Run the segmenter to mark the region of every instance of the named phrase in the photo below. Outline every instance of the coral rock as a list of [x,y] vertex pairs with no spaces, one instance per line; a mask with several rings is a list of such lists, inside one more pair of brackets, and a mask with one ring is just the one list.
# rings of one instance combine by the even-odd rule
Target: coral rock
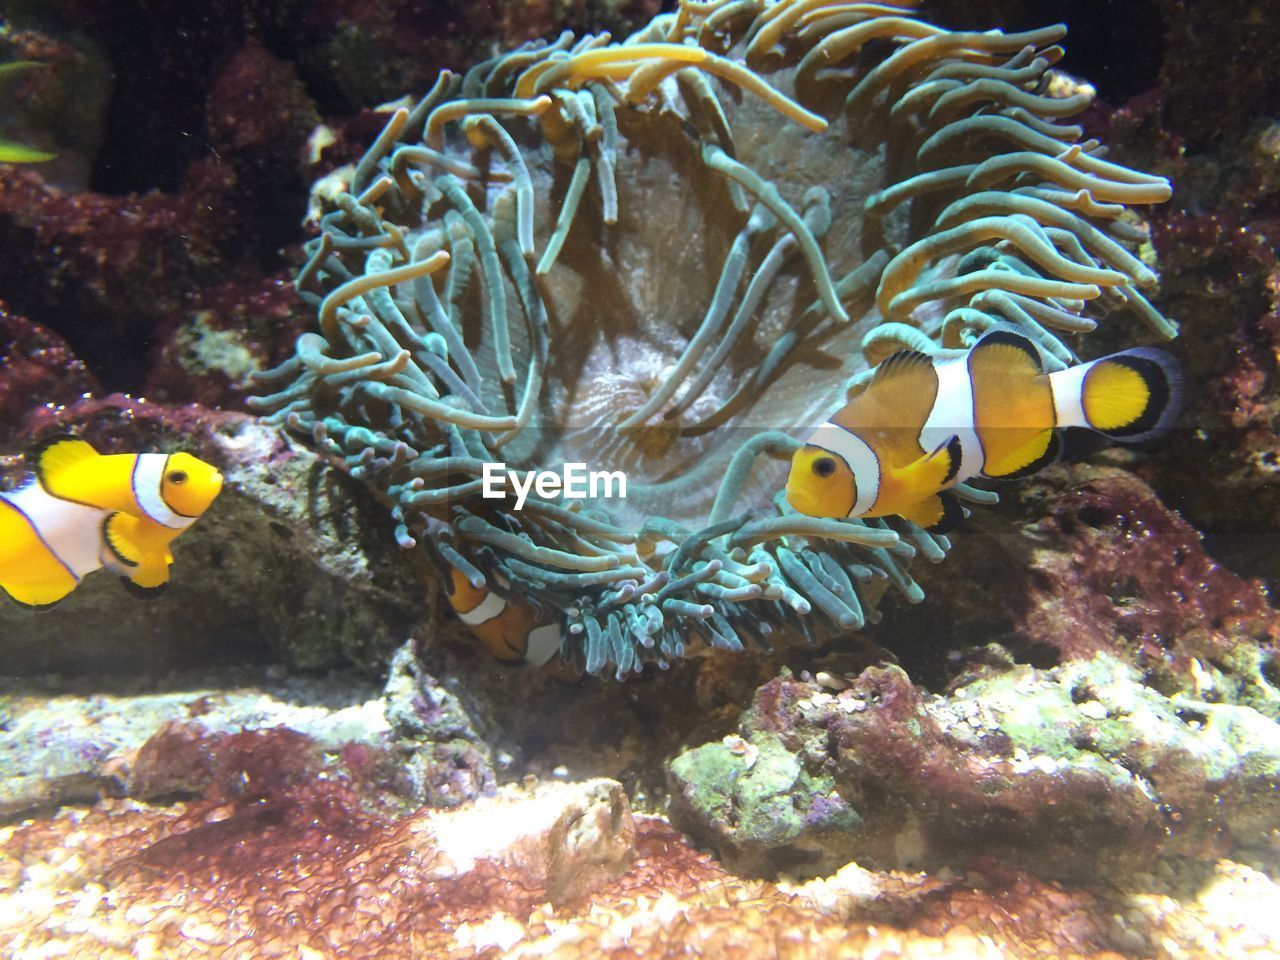
[[290,321],[298,304],[292,284],[277,276],[254,282],[232,282],[201,291],[193,296],[190,304],[159,323],[154,335],[159,344],[152,350],[144,392],[148,399],[169,403],[186,402],[224,409],[240,409],[248,389],[246,379],[251,373],[268,367],[287,354],[299,325]]
[[[1105,653],[1047,671],[1021,666],[973,678],[944,697],[924,695],[899,668],[869,668],[838,693],[786,676],[763,686],[742,722],[743,737],[764,756],[785,747],[796,775],[785,793],[785,814],[771,817],[789,828],[772,835],[751,829],[759,807],[746,752],[721,743],[706,744],[676,759],[669,768],[675,821],[715,849],[736,869],[769,876],[783,869],[802,876],[832,870],[852,858],[870,866],[913,867],[991,861],[1068,879],[1123,874],[1148,865],[1159,851],[1210,857],[1234,843],[1261,843],[1280,814],[1280,691],[1262,679],[1247,699],[1270,703],[1268,713],[1227,701],[1224,689],[1209,694],[1213,701],[1180,694],[1168,698],[1142,683],[1138,673]],[[842,830],[810,812],[844,808]]]
[[98,392],[101,388],[96,379],[74,355],[60,336],[11,311],[6,304],[0,301],[0,427],[6,432],[15,431],[31,409],[42,405],[59,406],[74,403],[86,394]]
[[123,591],[108,572],[95,572],[59,607],[35,614],[6,605],[0,611],[0,629],[4,634],[7,673],[123,671],[190,665],[237,656],[260,660],[278,655],[295,666],[317,668],[353,662],[379,670],[424,613],[426,573],[411,557],[384,549],[391,533],[377,508],[352,493],[351,481],[332,470],[324,459],[244,416],[211,412],[199,407],[168,407],[116,397],[77,404],[63,412],[44,412],[29,422],[30,437],[75,431],[105,453],[185,449],[218,466],[226,479],[224,490],[209,512],[175,543],[171,582],[162,596],[147,604]]
[[940,688],[963,667],[964,648],[978,648],[995,638],[1019,660],[1044,667],[1105,652],[1139,667],[1164,689],[1191,685],[1196,660],[1229,674],[1240,674],[1242,683],[1275,658],[1280,619],[1260,582],[1236,575],[1209,555],[1199,533],[1136,475],[1112,467],[1079,465],[1051,469],[1008,490],[1004,516],[975,516],[955,545],[958,563],[922,571],[921,578],[933,601],[917,610],[897,612],[880,641],[898,652],[913,677]]
[[410,832],[426,836],[433,857],[426,877],[432,880],[455,880],[475,870],[478,863],[489,862],[516,874],[526,886],[544,888],[552,904],[568,903],[587,895],[626,870],[634,854],[635,828],[625,793],[617,782],[602,779],[576,783],[550,783],[539,786],[531,795],[523,796],[520,791],[505,790],[495,797],[480,799],[461,811],[424,814],[411,825]]
[[244,669],[221,676],[171,676],[160,689],[97,677],[90,693],[83,684],[46,682],[33,691],[29,682],[9,680],[0,697],[0,772],[0,816],[14,816],[54,804],[90,801],[102,794],[150,798],[175,795],[202,796],[217,786],[223,794],[272,781],[314,777],[324,771],[355,770],[364,781],[374,764],[346,763],[356,746],[389,758],[392,743],[375,687],[361,677],[341,674],[329,680],[274,680]]

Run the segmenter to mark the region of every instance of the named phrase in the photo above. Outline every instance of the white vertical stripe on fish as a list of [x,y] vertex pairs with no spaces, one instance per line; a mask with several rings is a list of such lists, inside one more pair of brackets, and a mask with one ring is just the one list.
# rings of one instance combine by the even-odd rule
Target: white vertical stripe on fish
[[975,424],[973,386],[966,356],[933,362],[938,381],[938,390],[934,405],[920,433],[919,445],[926,452],[934,450],[954,435],[960,439],[962,454],[957,480],[964,480],[977,475],[983,470],[985,455]]
[[1083,392],[1084,380],[1095,362],[1091,362],[1073,366],[1067,369],[1053,373],[1049,377],[1058,427],[1088,427],[1089,425],[1083,406]]
[[809,439],[809,443],[839,456],[845,461],[853,475],[856,489],[856,500],[849,516],[861,516],[871,509],[879,494],[881,470],[878,457],[863,439],[836,423],[828,422],[819,427]]
[[496,593],[490,591],[477,606],[466,612],[458,611],[459,618],[468,625],[475,626],[487,622],[502,613],[506,606],[506,601]]
[[527,662],[534,666],[542,666],[558,653],[562,642],[562,632],[559,624],[547,624],[533,629],[528,633],[525,657]]
[[169,529],[184,529],[194,523],[196,518],[184,516],[172,510],[164,500],[162,494],[164,474],[169,457],[164,454],[139,454],[134,468],[132,482],[134,497],[142,511],[152,520]]

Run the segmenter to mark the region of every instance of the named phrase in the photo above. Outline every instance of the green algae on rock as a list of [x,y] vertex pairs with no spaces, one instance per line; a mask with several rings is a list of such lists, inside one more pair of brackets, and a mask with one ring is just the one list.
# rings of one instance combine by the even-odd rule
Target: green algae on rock
[[777,738],[766,733],[749,741],[733,736],[687,751],[671,762],[671,778],[687,786],[684,799],[710,821],[721,824],[726,841],[734,848],[728,858],[739,863],[786,850],[775,865],[785,869],[789,861],[802,865],[823,857],[826,843],[860,827],[863,818],[840,796],[830,773],[810,774],[808,765]]
[[[896,350],[962,351],[993,324],[1013,325],[1037,342],[1055,369],[1075,361],[1070,339],[1113,310],[1136,315],[1161,337],[1177,331],[1142,294],[1157,278],[1135,253],[1147,234],[1127,206],[1167,200],[1169,183],[1106,161],[1080,128],[1060,122],[1089,104],[1085,90],[1049,91],[1063,26],[1016,34],[948,32],[918,20],[909,1],[873,6],[745,2],[685,3],[618,44],[605,34],[530,44],[440,80],[415,107],[396,109],[368,153],[329,192],[297,288],[318,311],[321,332],[302,335],[293,359],[261,376],[269,419],[307,437],[392,502],[402,547],[423,546],[444,574],[452,570],[563,627],[560,657],[590,672],[623,674],[680,657],[694,638],[731,650],[787,632],[812,642],[878,618],[874,605],[889,584],[916,602],[923,593],[903,564],[915,555],[939,561],[950,544],[905,522],[820,521],[798,517],[775,495],[796,434],[812,427],[874,364]],[[484,463],[503,462],[523,473],[576,461],[628,475],[628,499],[564,505],[538,495],[520,512],[482,497]],[[993,495],[962,487],[970,500],[989,503]]]
[[741,724],[748,749],[775,750],[780,743],[795,759],[813,792],[789,797],[796,811],[822,803],[846,805],[855,825],[838,832],[817,824],[784,835],[756,829],[747,792],[727,789],[717,770],[741,763],[722,742],[703,745],[671,762],[673,822],[716,850],[735,869],[758,875],[822,875],[851,860],[884,868],[936,868],[992,859],[1052,878],[1083,879],[1124,875],[1150,867],[1159,853],[1211,858],[1230,846],[1265,843],[1280,815],[1280,726],[1273,715],[1230,702],[1211,702],[1190,691],[1167,696],[1145,685],[1137,671],[1103,652],[1045,671],[1022,665],[971,677],[944,697],[922,694],[898,667],[869,668],[838,692],[785,675],[761,688]]

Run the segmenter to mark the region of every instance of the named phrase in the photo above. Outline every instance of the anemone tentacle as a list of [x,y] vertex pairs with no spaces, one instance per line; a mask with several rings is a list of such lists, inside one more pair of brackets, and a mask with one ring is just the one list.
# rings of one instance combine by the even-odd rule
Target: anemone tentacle
[[[1128,314],[1161,338],[1177,334],[1146,296],[1158,279],[1140,251],[1147,234],[1129,208],[1168,200],[1168,181],[1110,162],[1070,119],[1090,102],[1088,87],[1059,95],[1052,68],[1063,57],[1061,25],[1016,34],[948,31],[922,21],[914,0],[687,0],[621,42],[603,34],[531,42],[440,80],[412,109],[397,109],[325,210],[296,285],[320,321],[284,364],[255,378],[265,392],[254,405],[378,489],[390,503],[401,547],[426,550],[438,569],[526,603],[562,627],[561,657],[590,672],[621,675],[684,657],[696,641],[718,649],[767,648],[788,634],[811,644],[878,620],[877,603],[888,586],[917,603],[923,595],[910,564],[943,560],[950,542],[906,521],[824,520],[796,515],[776,493],[794,446],[892,353],[903,348],[944,355],[964,350],[992,326],[1015,326],[1039,345],[1051,370],[1075,362],[1081,338],[1109,313]],[[584,462],[628,476],[627,500],[600,495],[564,504],[533,484],[536,472]],[[522,507],[486,497],[485,465],[500,456],[529,494]],[[961,483],[954,493],[972,507],[993,502],[994,493]]]

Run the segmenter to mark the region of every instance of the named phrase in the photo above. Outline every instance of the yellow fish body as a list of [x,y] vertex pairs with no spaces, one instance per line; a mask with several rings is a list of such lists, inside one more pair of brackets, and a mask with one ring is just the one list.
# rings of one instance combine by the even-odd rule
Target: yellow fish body
[[926,528],[945,530],[959,518],[959,507],[943,493],[955,484],[974,477],[1006,478],[1028,474],[1057,458],[1061,428],[1086,428],[1124,443],[1150,439],[1171,426],[1181,404],[1182,382],[1178,363],[1163,351],[1139,347],[1053,373],[1045,373],[1038,350],[1030,340],[1008,329],[991,331],[963,356],[942,358],[904,350],[883,361],[869,383],[819,428],[794,456],[786,490],[788,502],[800,513],[823,517],[872,517],[899,515]]
[[69,594],[87,574],[103,566],[119,575],[132,587],[142,591],[155,590],[167,584],[171,541],[203,514],[221,490],[222,478],[218,470],[187,453],[100,455],[86,441],[62,437],[46,445],[36,458],[35,480],[18,490],[0,494],[0,589],[20,605],[40,607],[56,603]]

